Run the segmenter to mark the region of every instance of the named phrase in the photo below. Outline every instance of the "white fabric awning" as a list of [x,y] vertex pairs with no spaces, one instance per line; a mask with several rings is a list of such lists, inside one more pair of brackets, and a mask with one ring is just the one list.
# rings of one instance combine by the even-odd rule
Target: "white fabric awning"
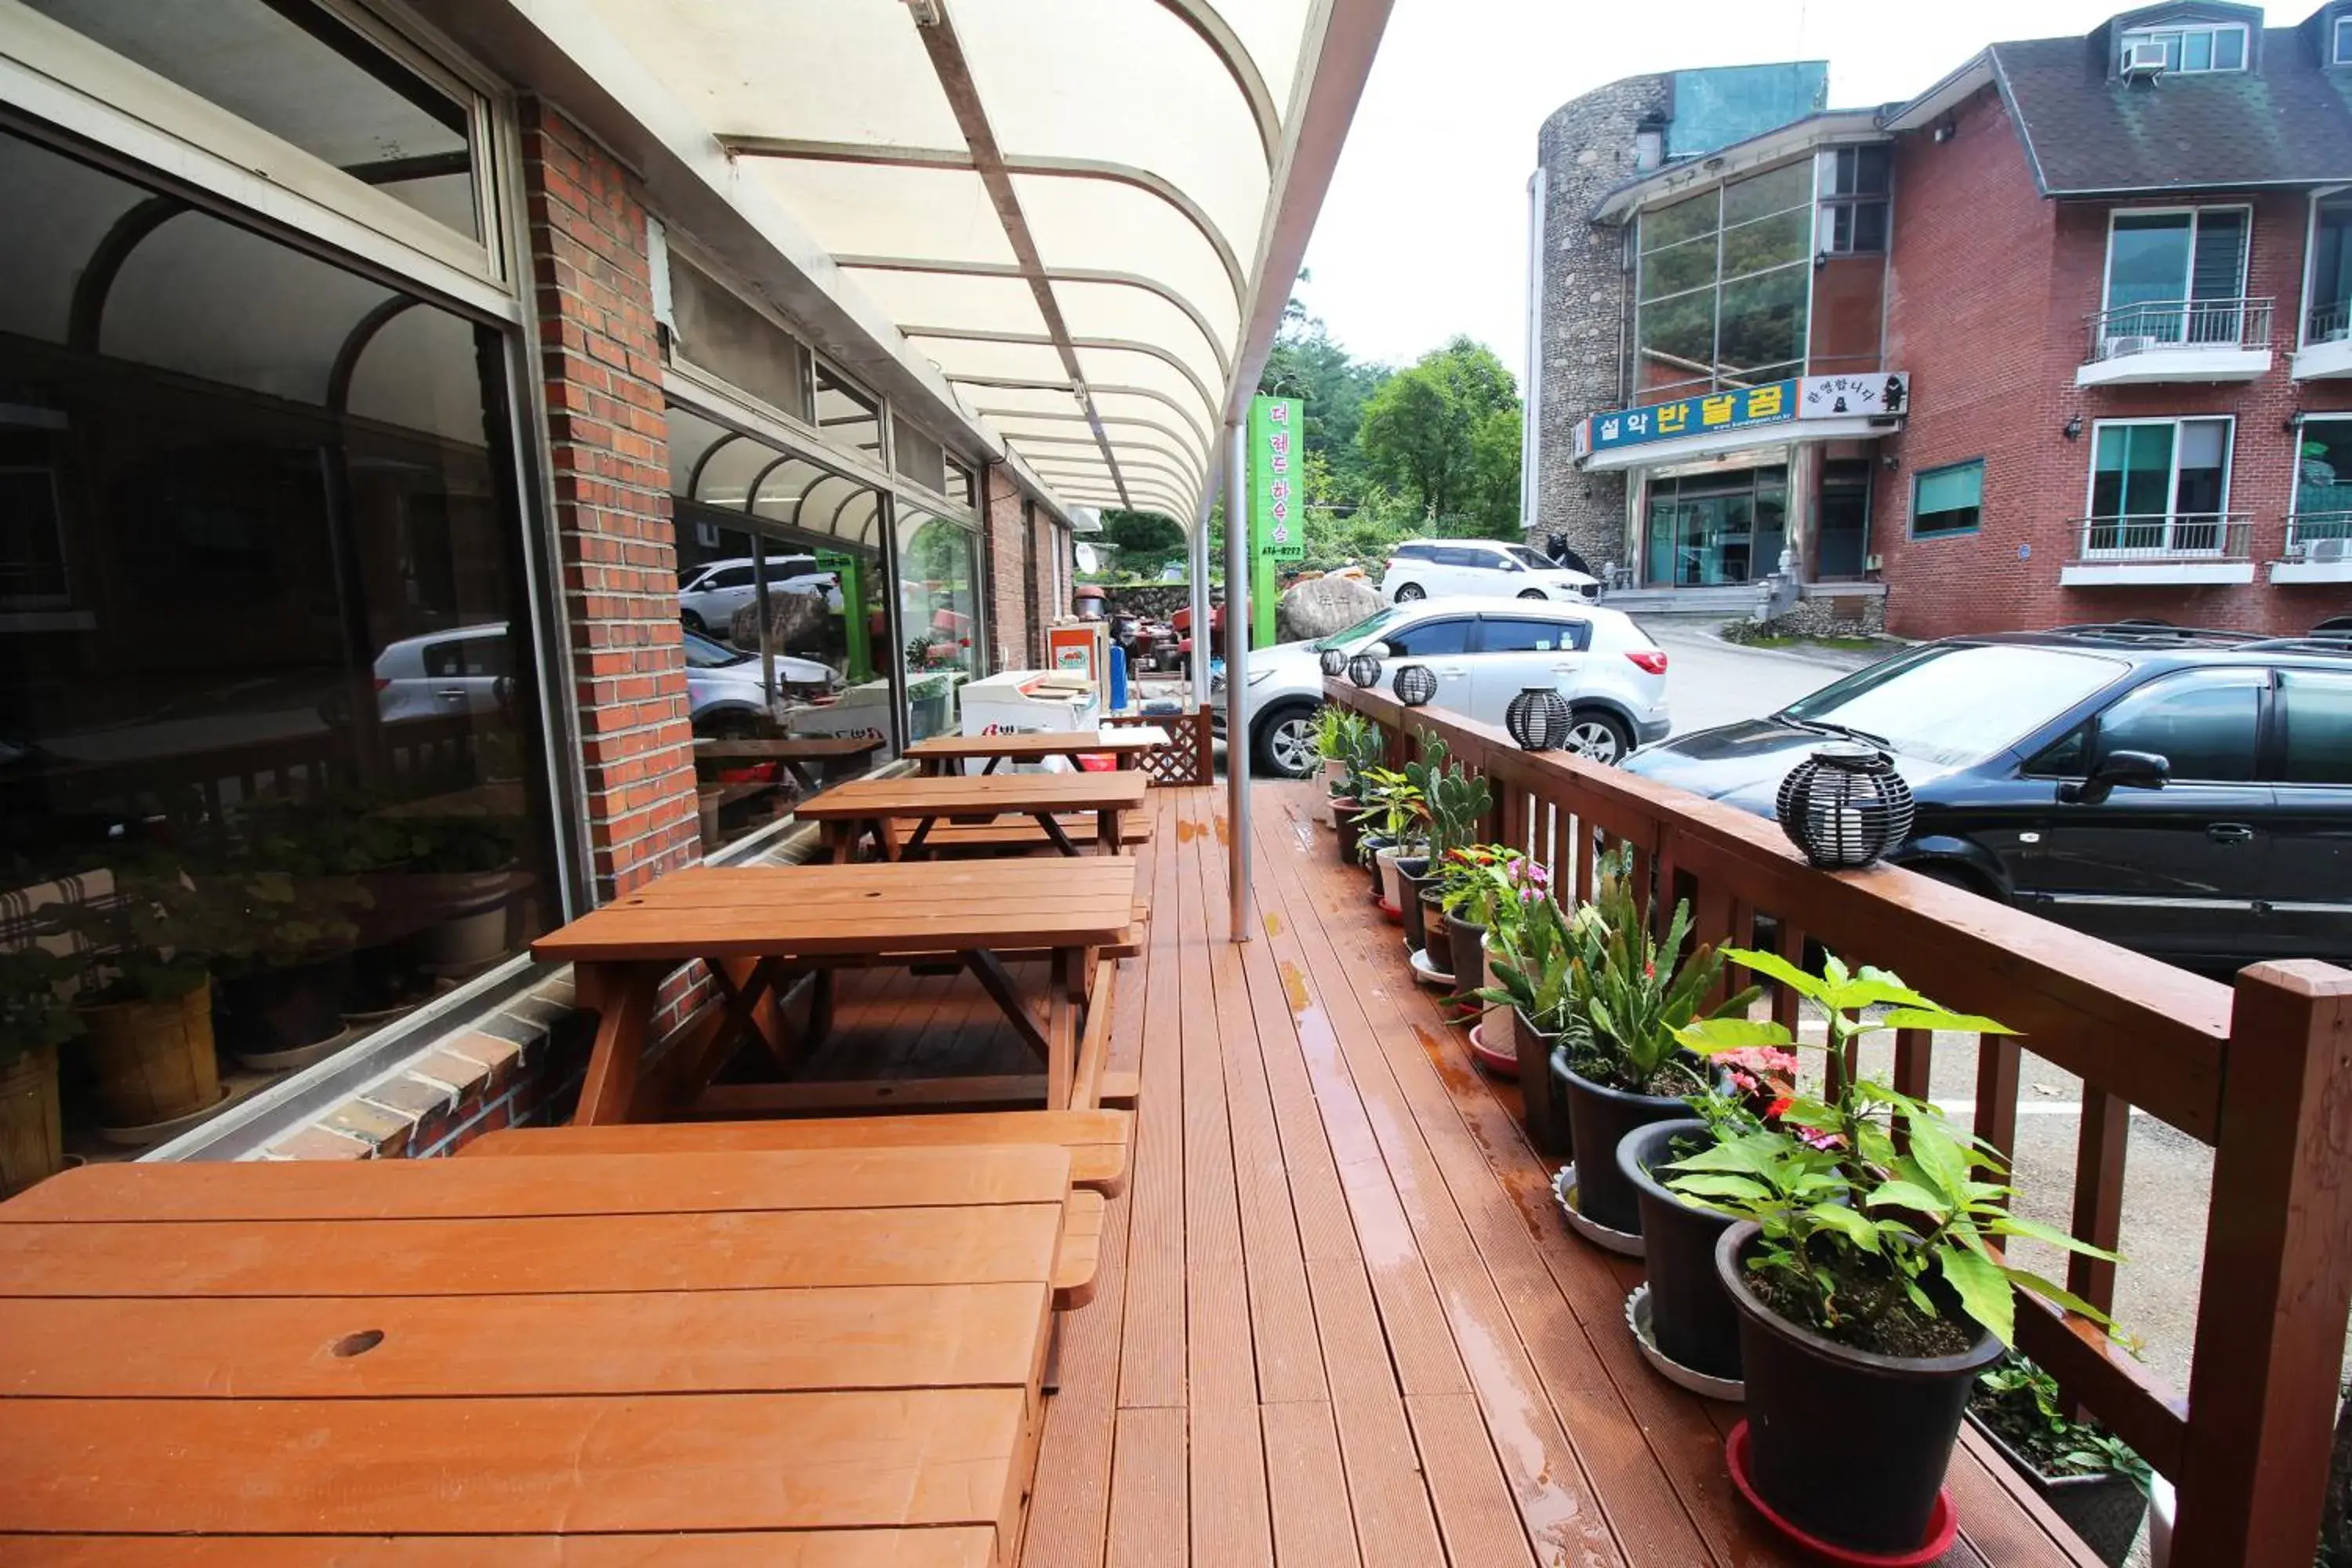
[[[1389,5],[1382,0],[589,0],[607,29],[729,152],[741,175],[778,203],[945,380],[965,412],[993,433],[1063,503],[1159,510],[1195,526],[1215,485],[1219,431],[1253,388]],[[1318,67],[1328,57],[1339,63],[1318,96]]]

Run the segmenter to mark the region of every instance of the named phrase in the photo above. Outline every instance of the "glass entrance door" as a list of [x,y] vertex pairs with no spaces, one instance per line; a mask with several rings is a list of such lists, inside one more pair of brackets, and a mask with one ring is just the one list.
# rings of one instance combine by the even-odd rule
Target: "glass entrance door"
[[1660,586],[1711,586],[1744,583],[1777,569],[1785,534],[1786,485],[1783,468],[1750,469],[1728,478],[1715,475],[1654,481],[1649,496],[1647,582]]

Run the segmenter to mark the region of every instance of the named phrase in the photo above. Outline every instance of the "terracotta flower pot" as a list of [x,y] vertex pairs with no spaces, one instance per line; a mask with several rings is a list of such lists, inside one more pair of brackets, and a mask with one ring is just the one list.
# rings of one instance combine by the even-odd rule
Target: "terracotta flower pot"
[[15,1194],[60,1170],[63,1161],[57,1054],[54,1045],[31,1047],[0,1068],[0,1197]]
[[[1747,1261],[1761,1237],[1757,1225],[1744,1221],[1725,1232],[1716,1247],[1716,1268],[1739,1315],[1748,1436],[1748,1474],[1758,1495],[1777,1517],[1816,1539],[1852,1552],[1893,1555],[1919,1549],[1927,1534],[1967,1403],[1978,1374],[2002,1353],[1999,1339],[1981,1330],[1969,1351],[1936,1358],[1895,1357],[1848,1348],[1777,1316],[1747,1286]],[[1937,1305],[1972,1329],[1946,1292]]]
[[165,1001],[130,1001],[84,1009],[85,1033],[80,1045],[91,1064],[100,1114],[107,1126],[133,1127],[177,1119],[211,1107],[221,1097],[212,1018],[212,989],[208,980],[180,997]]

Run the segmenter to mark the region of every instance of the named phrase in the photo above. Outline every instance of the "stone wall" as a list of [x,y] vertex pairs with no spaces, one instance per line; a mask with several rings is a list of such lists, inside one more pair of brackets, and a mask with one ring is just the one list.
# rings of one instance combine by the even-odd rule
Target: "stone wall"
[[1663,118],[1669,107],[1668,79],[1662,75],[1628,78],[1581,96],[1554,112],[1538,133],[1538,163],[1546,175],[1539,381],[1537,395],[1536,512],[1528,538],[1540,550],[1557,531],[1595,567],[1627,559],[1624,477],[1579,472],[1574,461],[1573,429],[1587,415],[1624,405],[1623,343],[1630,326],[1624,229],[1592,224],[1590,214],[1606,192],[1635,175],[1635,131],[1643,119]]
[[1885,631],[1886,595],[1874,585],[1832,584],[1805,586],[1791,610],[1753,627],[1763,635],[1848,637],[1882,636]]

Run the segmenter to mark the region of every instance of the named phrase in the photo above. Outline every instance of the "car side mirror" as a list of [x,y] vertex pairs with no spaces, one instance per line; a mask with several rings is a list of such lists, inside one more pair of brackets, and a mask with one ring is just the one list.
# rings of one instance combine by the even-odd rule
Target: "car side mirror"
[[1383,640],[1376,640],[1358,651],[1379,660],[1385,661],[1392,657],[1392,651],[1389,644]]
[[2169,762],[2164,755],[2142,752],[2118,751],[2103,755],[2082,784],[2061,785],[2060,799],[2067,803],[2097,804],[2105,800],[2117,788],[2162,789],[2169,780]]

